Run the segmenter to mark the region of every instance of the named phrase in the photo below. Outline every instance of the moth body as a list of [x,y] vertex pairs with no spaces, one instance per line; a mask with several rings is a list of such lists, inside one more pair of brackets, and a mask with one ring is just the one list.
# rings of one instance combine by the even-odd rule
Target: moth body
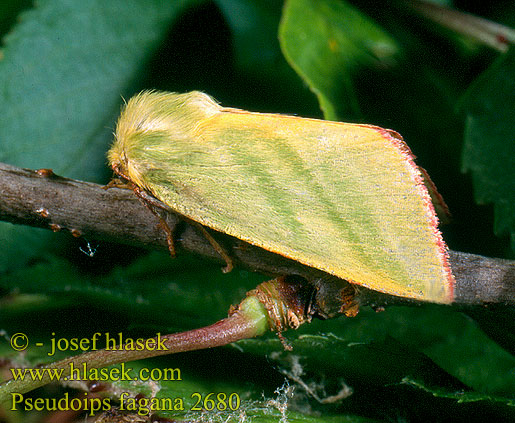
[[201,224],[360,285],[394,295],[441,303],[452,302],[454,281],[448,262],[446,246],[437,227],[438,221],[427,189],[408,147],[397,133],[373,126],[307,119],[292,116],[256,113],[222,107],[205,94],[198,92],[183,94],[156,92],[143,92],[129,100],[122,112],[117,125],[114,144],[107,155],[113,169],[169,206],[178,213]]

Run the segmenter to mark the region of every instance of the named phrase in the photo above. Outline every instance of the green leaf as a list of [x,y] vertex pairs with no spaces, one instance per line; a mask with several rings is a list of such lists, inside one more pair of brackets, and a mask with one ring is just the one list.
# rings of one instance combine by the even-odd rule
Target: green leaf
[[[184,404],[184,410],[166,410],[156,411],[160,416],[176,419],[185,419],[189,421],[203,418],[207,411],[198,411],[193,407],[203,406],[207,408],[214,406],[209,412],[209,421],[218,422],[240,422],[248,419],[254,422],[276,422],[281,421],[310,423],[322,421],[330,423],[335,422],[373,422],[373,420],[357,416],[350,416],[340,415],[336,416],[326,415],[323,418],[305,413],[289,410],[293,392],[287,383],[278,387],[270,397],[265,397],[256,387],[250,386],[243,380],[233,379],[226,381],[209,380],[201,381],[189,374],[177,367],[171,369],[180,371],[181,380],[159,381],[159,390],[155,396],[158,401],[157,406],[165,406],[167,400],[172,399]],[[113,383],[114,398],[120,398],[120,392],[127,392],[133,395],[141,393],[150,398],[153,386],[149,383],[120,381]],[[132,368],[131,377],[137,378],[141,368],[146,373],[146,369],[156,369],[155,375],[163,374],[162,367],[154,367],[152,362],[127,363]],[[230,410],[229,403],[232,403],[234,409]],[[167,365],[173,365],[171,360]]]
[[[172,21],[187,7],[199,2],[195,0],[184,0],[169,2],[136,0],[92,1],[80,2],[68,0],[51,1],[41,0],[35,8],[22,14],[20,22],[4,40],[3,58],[0,63],[0,161],[27,168],[53,168],[57,174],[93,181],[103,181],[108,174],[105,154],[122,100],[122,95],[132,94],[142,68],[162,41]],[[48,233],[2,224],[0,228],[0,240],[11,247],[0,257],[0,271],[12,268],[39,254],[49,240]]]
[[[305,86],[285,60],[281,50],[277,36],[277,29],[281,17],[282,3],[275,0],[216,0],[216,3],[222,12],[229,26],[233,40],[234,60],[236,71],[233,82],[224,90],[230,90],[233,104],[244,101],[248,110],[261,110],[271,112],[304,114],[308,116],[318,112],[318,106],[310,91]],[[241,86],[249,87],[245,90],[241,90]]]
[[[0,354],[9,368],[14,364],[32,367],[61,359],[69,355],[69,351],[58,352],[55,356],[49,356],[51,337],[67,339],[91,337],[94,331],[108,332],[112,335],[118,333],[115,316],[128,315],[131,328],[122,329],[124,337],[153,336],[159,329],[162,333],[206,325],[225,316],[230,305],[243,297],[244,293],[262,280],[261,276],[238,270],[226,275],[221,272],[219,265],[204,264],[200,270],[198,259],[183,255],[172,261],[167,254],[153,253],[137,260],[127,268],[115,268],[109,275],[93,277],[79,273],[64,261],[55,260],[30,267],[1,280],[1,288],[8,290],[16,289],[17,293],[5,301],[0,326],[8,336],[20,330],[19,320],[33,321],[32,326],[20,329],[28,334],[31,346],[22,354],[12,350],[6,341],[0,345]],[[219,410],[209,414],[213,421],[239,421],[238,417],[244,415],[255,421],[276,422],[285,414],[289,421],[316,422],[319,418],[286,409],[292,398],[286,394],[286,386],[278,395],[273,392],[283,384],[282,377],[263,375],[263,380],[258,380],[263,370],[255,357],[249,357],[228,346],[225,351],[220,349],[164,357],[156,360],[127,363],[125,367],[134,369],[133,376],[142,368],[155,369],[155,375],[163,373],[167,368],[180,369],[182,380],[159,380],[157,398],[178,398],[184,402],[185,412],[158,412],[160,416],[194,418],[200,415],[189,411],[198,399],[195,393],[200,393],[203,399],[211,392],[234,393],[241,399],[241,406],[236,410]],[[123,392],[150,394],[157,385],[152,382],[110,381],[104,388],[113,405]],[[91,312],[83,314],[86,308],[94,308],[95,321],[100,320],[100,327],[90,324],[87,317]],[[258,385],[249,384],[247,376],[243,377],[237,369],[247,369]],[[350,415],[343,420],[351,422],[373,421]],[[332,422],[342,421],[342,416],[334,417],[327,415],[323,421]],[[73,315],[77,312],[80,317],[80,327]],[[35,342],[44,342],[44,347],[37,347]],[[249,358],[257,366],[249,365]],[[29,311],[25,305],[33,305]],[[275,372],[270,367],[266,372]],[[269,336],[276,341],[275,334]]]
[[[199,270],[199,258],[182,253],[177,259],[171,259],[168,253],[151,253],[135,261],[127,267],[116,267],[108,274],[98,276],[80,272],[66,260],[50,257],[45,261],[6,275],[0,281],[0,289],[18,294],[3,304],[4,313],[13,313],[15,317],[20,309],[19,294],[52,298],[57,305],[66,301],[70,304],[88,305],[121,313],[131,310],[131,323],[141,328],[158,326],[169,332],[184,330],[207,325],[226,316],[230,305],[239,303],[247,291],[255,287],[264,280],[263,276],[243,271],[235,271],[225,276],[218,264],[206,263]],[[156,310],[167,310],[167,313],[156,313]],[[52,310],[52,303],[45,305]]]
[[[318,36],[321,10],[328,1],[311,1],[287,23],[298,27],[294,32],[312,35],[287,46],[298,53],[294,60],[310,59],[308,71],[293,62],[281,31],[282,49],[303,80],[283,70],[275,38],[278,2],[249,0],[215,0],[230,28],[233,44],[223,43],[211,33],[221,28],[210,23],[214,6],[195,9],[176,25],[172,11],[167,24],[155,13],[159,28],[145,23],[152,11],[185,6],[199,2],[156,1],[68,2],[42,0],[15,25],[12,12],[4,31],[10,28],[0,65],[1,159],[29,167],[53,166],[59,174],[102,180],[104,157],[121,99],[139,88],[157,87],[173,90],[202,89],[228,105],[247,109],[318,116],[315,101],[309,102],[300,86],[303,81],[329,104],[326,109],[342,118],[355,118],[362,109],[366,122],[399,129],[420,161],[436,181],[462,230],[453,237],[459,248],[479,252],[486,243],[501,244],[489,232],[480,230],[488,220],[473,221],[476,211],[465,178],[459,174],[462,122],[452,111],[463,87],[490,61],[490,56],[464,58],[449,39],[428,35],[413,18],[399,15],[384,3],[358,2],[361,18],[367,13],[394,37],[403,58],[391,67],[398,54],[381,61],[368,52],[368,30],[354,43],[365,50],[345,48],[352,53],[340,66],[328,53],[328,36]],[[184,381],[160,381],[163,396],[189,398],[193,392],[208,393],[217,389],[240,394],[245,403],[242,408],[248,420],[278,422],[282,417],[275,405],[266,405],[267,400],[288,402],[288,421],[320,422],[379,421],[467,421],[474,415],[490,421],[513,421],[514,414],[513,361],[509,315],[504,308],[488,308],[481,325],[490,336],[492,326],[506,351],[479,330],[476,322],[447,307],[393,308],[379,314],[363,309],[357,318],[317,322],[285,335],[295,350],[286,354],[275,334],[223,348],[177,355],[136,363],[134,367],[181,368]],[[32,341],[48,342],[52,331],[64,337],[86,337],[97,331],[142,336],[202,326],[225,316],[229,305],[235,303],[262,279],[245,271],[222,276],[219,266],[181,256],[176,263],[161,253],[141,258],[125,269],[112,263],[131,262],[134,254],[101,244],[93,259],[77,251],[80,244],[65,243],[72,261],[59,260],[52,256],[68,236],[40,231],[46,254],[42,254],[34,238],[34,231],[8,224],[0,232],[0,271],[36,256],[24,270],[0,279],[2,289],[0,326],[8,335],[25,330]],[[507,193],[514,176],[506,166],[511,155],[494,152],[504,147],[490,144],[490,133],[484,132],[485,147],[476,135],[473,166],[486,160],[487,176],[499,162],[505,170],[492,193]],[[468,99],[475,105],[487,101],[496,108],[500,128],[507,128],[512,120],[509,81],[505,81],[494,96],[485,86]],[[305,373],[299,378],[324,399],[339,392],[344,382],[355,391],[350,397],[334,404],[319,405],[295,380],[288,383],[296,390],[289,400],[274,392],[295,369]],[[51,360],[45,348],[30,347],[26,354],[14,352],[6,341],[0,344],[1,361],[9,368],[10,360],[29,366]],[[487,15],[510,23],[509,8],[492,1]],[[158,50],[160,72],[150,73],[145,64],[168,34],[165,50]],[[471,121],[498,131],[478,110]],[[334,28],[338,34],[356,27],[328,22],[322,28]],[[189,418],[225,421],[226,416],[206,413]],[[42,421],[46,414],[20,415],[17,421]],[[337,22],[349,20],[357,10],[340,15],[327,8],[328,16],[337,15]],[[69,136],[69,119],[82,127]],[[87,71],[66,77],[80,63]],[[484,169],[467,167],[481,181]],[[500,57],[497,69],[505,68],[511,59]],[[9,1],[0,15],[5,18],[15,2]],[[112,20],[120,38],[113,46]],[[146,47],[133,34],[141,29]],[[127,18],[122,8],[127,7],[137,17]],[[485,117],[493,122],[496,115],[488,108]],[[317,42],[319,47],[308,50],[307,41]],[[98,129],[80,123],[81,115]],[[34,392],[34,398],[55,392]],[[150,43],[145,35],[159,33]],[[100,39],[91,53],[92,38]],[[42,150],[48,138],[55,144]],[[120,7],[114,19],[110,8]],[[161,85],[163,75],[169,77],[167,85]],[[91,155],[80,153],[91,145]],[[343,1],[334,7],[349,9]],[[100,57],[88,66],[97,51]],[[55,103],[70,110],[54,109]],[[58,131],[65,133],[60,145]],[[82,79],[95,81],[81,86]],[[232,46],[235,57],[227,57]],[[284,11],[293,9],[293,0]],[[183,78],[178,83],[177,68]],[[68,92],[73,98],[64,102]]]
[[5,0],[0,3],[0,34],[2,38],[5,33],[15,22],[17,16],[21,10],[31,7],[31,0]]
[[[438,306],[427,306],[422,308],[394,307],[378,314],[365,310],[355,318],[314,324],[287,335],[294,347],[293,354],[301,357],[306,372],[329,375],[340,374],[345,375],[345,381],[352,386],[366,384],[389,386],[402,383],[407,378],[432,389],[444,389],[448,392],[461,391],[477,392],[472,397],[485,399],[496,396],[498,401],[513,405],[509,400],[515,392],[515,358],[484,335],[471,320],[449,308]],[[271,339],[242,340],[238,344],[246,351],[256,353],[266,351],[285,369],[292,368],[291,357],[288,353],[279,354],[279,341]],[[324,334],[315,335],[317,325]]]
[[515,95],[515,49],[511,48],[507,53],[503,55],[482,74],[478,78],[466,93],[463,99],[462,107],[466,117],[465,140],[463,151],[463,170],[471,173],[473,178],[476,201],[481,204],[493,203],[495,214],[494,231],[499,236],[511,234],[512,251],[515,251]]
[[[289,403],[288,419],[311,419],[292,411],[308,405],[323,412],[324,421],[333,421],[334,407],[339,406],[357,422],[361,414],[353,401],[374,401],[379,409],[394,397],[402,396],[409,405],[409,414],[430,401],[434,408],[444,407],[440,400],[464,403],[481,401],[509,406],[515,389],[514,377],[515,359],[487,337],[472,321],[450,307],[426,306],[422,307],[393,307],[380,314],[365,308],[357,317],[315,322],[284,334],[293,347],[293,353],[285,352],[277,336],[272,333],[262,338],[242,341],[231,347],[168,356],[158,360],[131,363],[129,367],[181,368],[183,381],[159,381],[161,397],[191,400],[192,393],[235,392],[243,399],[242,408],[248,417],[278,420],[279,412],[267,402],[277,396],[272,392],[281,386],[286,376],[295,390],[294,398],[283,399]],[[52,261],[28,268],[1,280],[1,288],[18,294],[4,300],[1,327],[10,335],[20,330],[19,321],[32,322],[30,327],[22,327],[32,341],[41,340],[46,347],[28,349],[25,359],[32,365],[63,358],[68,352],[55,357],[47,357],[50,333],[55,331],[57,338],[88,337],[96,331],[115,333],[122,332],[125,337],[153,336],[157,332],[166,333],[207,325],[225,316],[229,305],[235,303],[264,278],[245,272],[221,273],[219,265],[204,263],[199,269],[199,259],[182,255],[172,261],[165,253],[153,253],[124,268],[116,267],[109,274],[93,276],[79,272],[64,261]],[[312,391],[321,399],[337,395],[348,384],[354,391],[353,395],[334,404],[319,405],[312,397]],[[5,347],[0,354],[5,359],[18,360],[20,355]],[[119,393],[132,387],[116,383],[107,391]],[[152,387],[148,384],[138,384],[135,389],[145,393]],[[34,307],[30,313],[25,305],[32,303]],[[458,415],[464,410],[456,409],[452,415]],[[96,254],[103,254],[101,244]],[[304,387],[312,386],[309,394]]]
[[455,392],[449,392],[448,390],[428,387],[418,381],[412,380],[409,378],[404,378],[403,383],[423,390],[431,393],[436,397],[448,398],[456,400],[459,403],[482,401],[499,402],[503,402],[510,406],[515,406],[515,401],[511,398],[503,398],[491,396],[476,392],[465,392],[461,391]]
[[191,1],[186,0],[171,2],[131,0],[78,2],[67,0],[54,1],[41,1],[35,9],[24,13],[21,22],[5,40],[4,58],[0,64],[1,101],[0,106],[0,137],[2,141],[1,161],[30,168],[47,167],[62,175],[96,181],[105,170],[104,154],[121,101],[121,95],[128,93],[137,74],[159,44],[171,22]]
[[395,41],[372,20],[344,1],[332,0],[311,1],[307,0],[286,0],[283,16],[279,30],[280,43],[286,59],[317,96],[326,119],[337,120],[360,117],[359,103],[354,90],[353,80],[364,67],[379,67],[386,66],[393,61],[399,49]]

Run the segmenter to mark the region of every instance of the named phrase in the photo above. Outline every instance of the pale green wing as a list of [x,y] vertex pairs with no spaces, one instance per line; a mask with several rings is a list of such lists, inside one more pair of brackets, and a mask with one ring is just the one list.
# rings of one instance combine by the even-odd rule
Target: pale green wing
[[196,122],[186,136],[167,137],[165,133],[158,133],[133,148],[142,178],[155,196],[181,214],[212,228],[358,284],[386,293],[429,301],[446,303],[452,301],[453,278],[448,265],[445,245],[437,228],[437,220],[426,188],[407,147],[397,134],[377,127],[331,122],[280,115],[262,114],[220,108],[218,112]]

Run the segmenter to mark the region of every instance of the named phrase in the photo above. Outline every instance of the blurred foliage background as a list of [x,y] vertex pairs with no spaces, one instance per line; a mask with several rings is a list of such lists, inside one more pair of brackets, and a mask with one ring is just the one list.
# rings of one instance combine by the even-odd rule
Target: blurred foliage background
[[[515,257],[515,53],[510,38],[498,37],[505,48],[499,51],[428,20],[406,2],[318,0],[110,0],[41,0],[37,2],[6,0],[0,4],[0,32],[3,36],[0,66],[0,161],[28,168],[52,168],[60,175],[106,184],[111,176],[105,157],[122,101],[142,89],[177,91],[204,90],[224,105],[251,110],[374,124],[400,131],[422,166],[429,172],[451,209],[453,220],[441,230],[451,249],[511,259]],[[501,421],[515,420],[515,310],[504,307],[467,309],[428,305],[414,308],[392,307],[380,314],[366,308],[355,318],[315,323],[287,336],[295,350],[286,353],[274,335],[215,350],[175,355],[133,366],[180,367],[184,381],[161,383],[160,397],[182,397],[192,406],[192,392],[237,392],[244,401],[238,413],[164,413],[160,415],[202,421],[280,421],[469,421],[474,416]],[[58,337],[87,337],[97,331],[139,336],[189,329],[214,322],[264,277],[241,270],[223,276],[218,266],[184,254],[173,261],[167,255],[1,223],[0,283],[1,301],[0,327],[7,338],[0,346],[5,367],[14,362],[29,366],[53,360],[38,348],[30,348],[24,355],[13,352],[7,343],[8,335],[25,331],[32,342],[47,342],[54,331]],[[445,1],[437,2],[511,27],[515,26],[515,3],[501,0],[489,2]],[[5,411],[5,422],[42,421],[45,415]],[[352,388],[352,395],[327,403],[316,400],[336,395],[344,387]],[[34,397],[60,394],[53,388],[34,392]],[[114,386],[144,392],[149,386]],[[92,258],[80,251],[89,246],[96,250]]]

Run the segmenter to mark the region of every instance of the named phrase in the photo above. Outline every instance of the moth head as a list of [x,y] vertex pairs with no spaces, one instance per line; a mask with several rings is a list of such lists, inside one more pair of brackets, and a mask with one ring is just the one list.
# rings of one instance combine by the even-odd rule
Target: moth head
[[153,91],[143,91],[130,99],[123,107],[117,123],[114,135],[115,140],[108,154],[108,160],[115,173],[143,188],[148,189],[146,182],[145,174],[153,170],[154,166],[150,161],[146,159],[150,155],[155,157],[160,154],[173,155],[174,144],[182,140],[189,140],[196,139],[196,128],[215,114],[220,113],[221,107],[207,95],[196,91],[182,94]]
[[130,180],[128,169],[128,160],[123,147],[123,142],[119,141],[115,133],[115,140],[112,146],[107,155],[109,163],[114,172],[125,179]]
[[145,135],[148,130],[145,126],[145,122],[148,121],[151,114],[145,100],[150,93],[144,92],[130,99],[123,107],[114,132],[114,141],[107,155],[109,163],[115,173],[127,180],[141,187],[145,188],[142,176],[138,158],[140,147],[144,141]]

